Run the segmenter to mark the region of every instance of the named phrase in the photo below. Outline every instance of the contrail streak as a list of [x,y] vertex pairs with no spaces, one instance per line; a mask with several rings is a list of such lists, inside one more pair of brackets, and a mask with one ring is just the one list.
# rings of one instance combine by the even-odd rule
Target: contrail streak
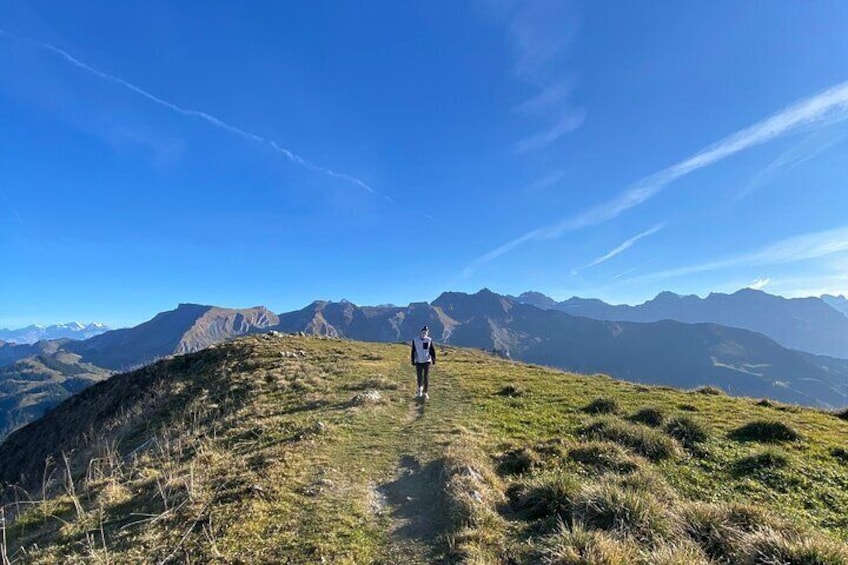
[[0,29],[0,35],[15,41],[27,43],[51,52],[71,64],[89,73],[102,79],[119,85],[154,103],[185,116],[202,120],[218,128],[251,141],[266,145],[284,156],[290,161],[311,171],[329,176],[349,183],[359,187],[374,195],[392,202],[391,198],[379,192],[363,181],[349,174],[338,172],[332,169],[313,163],[272,140],[230,124],[215,116],[202,111],[182,107],[157,96],[117,76],[106,73],[80,60],[64,50],[47,43],[18,36]]

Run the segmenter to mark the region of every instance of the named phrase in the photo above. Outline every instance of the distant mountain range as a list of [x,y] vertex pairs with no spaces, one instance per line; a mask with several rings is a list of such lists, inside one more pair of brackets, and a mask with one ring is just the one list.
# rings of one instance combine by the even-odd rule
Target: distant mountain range
[[821,297],[822,300],[833,308],[839,311],[848,316],[848,298],[842,295],[836,295],[838,296],[824,294]]
[[[620,307],[583,299],[558,302],[535,292],[512,298],[485,289],[473,294],[446,292],[431,303],[413,303],[407,306],[358,306],[350,302],[317,301],[300,310],[277,315],[262,306],[240,310],[184,303],[136,327],[110,331],[83,341],[66,340],[42,341],[35,344],[0,343],[0,439],[12,429],[37,417],[69,395],[117,371],[125,371],[171,355],[192,352],[240,335],[276,330],[380,342],[408,341],[426,324],[437,342],[485,349],[505,357],[585,373],[604,373],[631,381],[691,388],[701,385],[716,385],[735,395],[773,398],[781,401],[821,407],[836,407],[848,404],[848,360],[822,356],[792,349],[759,332],[715,323],[686,323],[670,319],[672,314],[695,321],[712,307],[712,317],[751,325],[756,321],[784,340],[825,334],[816,321],[834,332],[846,332],[836,319],[847,318],[819,299],[790,301],[752,290],[700,299],[665,293],[638,307]],[[658,321],[624,321],[601,319],[608,316],[655,317]],[[828,350],[839,347],[844,335],[830,336]],[[793,330],[775,328],[794,320]]]
[[78,322],[68,322],[70,323],[45,326],[39,325],[30,325],[26,327],[17,329],[0,329],[0,341],[21,344],[32,344],[42,340],[51,340],[67,338],[81,340],[90,338],[110,330],[106,325],[98,323],[83,324]]
[[160,313],[150,320],[133,328],[110,331],[83,341],[62,340],[41,341],[33,345],[0,343],[0,440],[13,430],[39,417],[46,411],[69,396],[98,381],[107,378],[116,371],[130,370],[166,356],[196,351],[237,336],[264,331],[278,324],[278,317],[263,307],[244,309],[230,309],[181,303],[176,310]]
[[670,292],[661,293],[651,300],[637,306],[611,305],[596,299],[571,298],[560,303],[538,292],[528,292],[512,298],[521,303],[531,304],[540,308],[558,310],[571,315],[603,320],[639,322],[654,322],[662,320],[674,320],[687,323],[712,323],[754,331],[770,337],[783,346],[817,354],[848,358],[848,301],[843,297],[825,296],[821,298],[804,298],[788,299],[751,289],[744,289],[731,294],[711,293],[705,299],[694,295],[683,296]]

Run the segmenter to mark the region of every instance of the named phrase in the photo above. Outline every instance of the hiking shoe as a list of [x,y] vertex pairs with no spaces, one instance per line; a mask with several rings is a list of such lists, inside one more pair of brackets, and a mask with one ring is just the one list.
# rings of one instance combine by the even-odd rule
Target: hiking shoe
[[429,400],[430,398],[428,393],[424,393],[423,396],[425,400]]
[[421,387],[420,386],[417,390],[415,397],[416,398],[421,398],[423,395],[423,388]]

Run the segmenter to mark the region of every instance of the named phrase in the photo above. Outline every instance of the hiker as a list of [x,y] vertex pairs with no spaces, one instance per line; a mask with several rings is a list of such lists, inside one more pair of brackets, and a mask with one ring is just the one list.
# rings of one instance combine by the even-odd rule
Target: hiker
[[417,389],[416,398],[429,400],[428,389],[430,364],[435,365],[436,361],[436,353],[433,341],[429,336],[429,328],[425,326],[420,330],[420,335],[414,338],[412,342],[411,353],[411,362],[416,367],[417,379]]

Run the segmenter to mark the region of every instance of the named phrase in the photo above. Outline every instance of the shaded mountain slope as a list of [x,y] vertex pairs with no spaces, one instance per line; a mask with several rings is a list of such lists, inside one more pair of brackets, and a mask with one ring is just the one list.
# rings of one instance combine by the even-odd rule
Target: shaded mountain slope
[[95,383],[108,378],[111,372],[82,361],[78,355],[66,352],[56,347],[0,368],[0,440],[15,429],[42,416],[45,412],[63,400]]
[[[514,301],[485,289],[473,294],[445,292],[430,305],[415,305],[408,308],[382,308],[375,312],[359,308],[351,303],[318,303],[291,316],[281,316],[283,330],[375,341],[411,338],[425,322],[429,324],[436,339],[454,345],[481,348],[506,354],[515,359],[583,372],[605,372],[619,378],[689,388],[700,385],[716,385],[733,394],[770,397],[786,402],[833,407],[845,405],[848,397],[848,365],[840,361],[784,348],[765,336],[750,331],[711,324],[688,324],[671,321],[648,323],[610,322],[568,315],[556,310],[544,310]],[[415,324],[408,323],[410,312],[414,312]]]
[[85,361],[112,370],[126,369],[149,363],[159,358],[177,353],[187,353],[230,338],[263,330],[279,323],[277,316],[263,307],[244,309],[231,309],[192,304],[181,304],[174,310],[161,313],[149,321],[132,328],[111,331],[82,342],[71,342],[66,345],[66,349],[82,356]]
[[30,346],[0,345],[0,361],[4,360],[4,350],[6,363],[0,363],[0,439],[16,428],[33,420],[69,396],[104,378],[114,371],[141,366],[167,356],[196,351],[231,338],[262,331],[279,323],[278,317],[264,307],[244,309],[230,309],[208,306],[182,304],[177,309],[159,314],[149,321],[132,328],[111,331],[84,341],[60,340],[42,341]]
[[[683,296],[670,292],[663,292],[653,299],[636,306],[607,304],[597,299],[572,298],[561,302],[556,302],[538,293],[524,293],[516,300],[545,308],[559,310],[572,315],[604,320],[643,322],[653,322],[667,319],[690,323],[713,323],[762,333],[784,346],[817,354],[848,358],[848,317],[835,309],[825,300],[817,298],[802,298],[788,299],[752,289],[742,289],[732,294],[712,293],[702,299],[693,295]],[[834,296],[831,303],[840,304]]]
[[[406,346],[290,336],[256,335],[167,360],[90,387],[0,444],[0,480],[20,482],[5,492],[8,523],[6,547],[11,564],[104,561],[124,563],[172,562],[405,563],[544,563],[573,551],[620,557],[612,563],[707,565],[725,563],[791,562],[784,557],[814,551],[824,564],[847,562],[848,423],[834,414],[713,394],[677,391],[572,374],[501,360],[473,350],[443,348],[433,378],[431,403],[417,404],[410,399],[413,377]],[[750,431],[777,427],[786,437]]]

